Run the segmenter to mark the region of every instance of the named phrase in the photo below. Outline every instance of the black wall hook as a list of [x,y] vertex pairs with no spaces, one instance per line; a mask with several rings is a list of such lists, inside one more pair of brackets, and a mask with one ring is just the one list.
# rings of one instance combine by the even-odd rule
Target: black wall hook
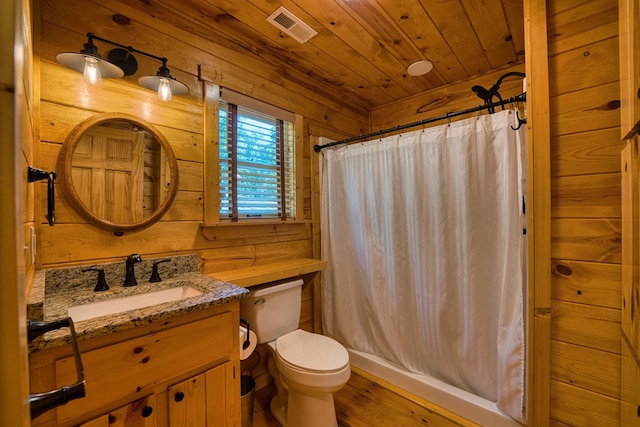
[[47,197],[48,205],[48,221],[50,226],[53,226],[55,223],[55,208],[54,185],[54,181],[58,175],[53,171],[48,172],[44,170],[28,166],[28,182],[33,182],[47,179],[48,183]]
[[526,118],[522,118],[519,116],[519,112],[520,111],[516,110],[516,117],[518,121],[518,123],[517,127],[515,127],[511,126],[511,129],[515,130],[519,130],[522,126],[522,125],[527,123],[527,119]]

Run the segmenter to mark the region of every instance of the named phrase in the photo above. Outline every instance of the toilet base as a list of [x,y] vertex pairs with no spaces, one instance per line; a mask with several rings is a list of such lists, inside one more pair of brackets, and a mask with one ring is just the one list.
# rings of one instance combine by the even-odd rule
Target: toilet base
[[333,395],[329,393],[313,394],[304,394],[290,391],[288,394],[288,403],[283,402],[280,395],[276,394],[272,399],[270,405],[271,412],[275,419],[284,427],[338,427],[334,404]]
[[287,427],[338,427],[333,396],[333,393],[310,393],[312,394],[301,393],[290,389],[289,392],[288,402]]
[[278,392],[272,399],[270,403],[270,410],[275,419],[284,427],[338,427],[333,396],[333,393],[301,392],[297,389],[300,385],[293,387],[287,384],[278,371],[273,357],[269,357],[268,362],[269,371],[273,378]]
[[270,403],[270,409],[271,413],[278,422],[283,427],[287,425],[287,403],[282,400],[280,395],[276,394],[272,399]]

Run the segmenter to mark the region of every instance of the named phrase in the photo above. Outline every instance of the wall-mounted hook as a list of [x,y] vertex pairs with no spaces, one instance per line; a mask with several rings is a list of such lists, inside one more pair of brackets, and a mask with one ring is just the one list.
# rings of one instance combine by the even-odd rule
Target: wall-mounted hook
[[519,110],[516,110],[516,118],[518,121],[518,126],[516,127],[511,126],[511,129],[515,130],[519,130],[520,129],[522,125],[527,123],[527,119],[525,118],[520,118],[519,114]]
[[53,226],[55,223],[55,208],[54,185],[54,181],[58,175],[53,171],[48,172],[44,170],[28,166],[28,182],[33,182],[42,180],[46,179],[48,182],[47,198],[48,204],[48,221],[50,226]]

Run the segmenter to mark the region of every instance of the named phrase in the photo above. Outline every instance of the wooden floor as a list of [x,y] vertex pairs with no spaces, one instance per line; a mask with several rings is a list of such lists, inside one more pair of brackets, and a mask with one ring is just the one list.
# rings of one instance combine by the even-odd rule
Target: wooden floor
[[[428,403],[402,396],[386,387],[379,381],[364,374],[353,373],[347,385],[334,395],[339,427],[410,427],[419,426],[442,427],[467,427],[475,425],[449,413],[454,420],[447,419]],[[270,399],[277,393],[274,385],[270,385],[257,391],[255,395],[253,427],[281,427],[271,414],[269,408]],[[289,426],[293,427],[306,427],[304,426]]]

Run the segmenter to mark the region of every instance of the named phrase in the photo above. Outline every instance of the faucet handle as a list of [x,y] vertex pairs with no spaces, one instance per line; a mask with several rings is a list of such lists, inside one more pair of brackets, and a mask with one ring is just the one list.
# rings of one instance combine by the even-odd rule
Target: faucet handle
[[166,259],[164,260],[158,261],[153,263],[152,266],[152,272],[151,276],[149,280],[150,283],[158,282],[162,281],[158,271],[158,264],[164,263],[170,261],[170,259]]
[[91,268],[87,268],[89,269],[83,269],[82,272],[96,271],[98,272],[98,276],[97,283],[94,289],[94,292],[103,291],[109,290],[109,287],[107,283],[105,278],[105,274],[103,269]]
[[134,254],[130,254],[127,258],[127,261],[134,263],[137,263],[142,261],[142,258],[139,254],[135,253]]

